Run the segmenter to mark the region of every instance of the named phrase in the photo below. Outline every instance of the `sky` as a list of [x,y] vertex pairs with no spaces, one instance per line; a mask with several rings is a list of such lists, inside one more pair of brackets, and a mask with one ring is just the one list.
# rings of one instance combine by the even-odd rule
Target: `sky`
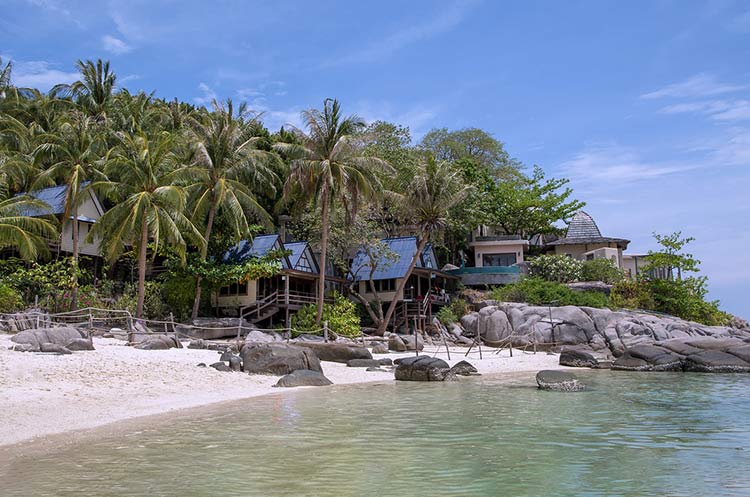
[[409,126],[416,141],[432,128],[481,127],[503,142],[509,153],[527,165],[540,165],[550,177],[567,177],[604,235],[631,239],[629,253],[644,253],[656,247],[651,234],[679,231],[696,239],[690,246],[710,280],[710,295],[728,311],[750,317],[750,3],[743,1],[652,0],[623,2],[618,0],[504,2],[475,0],[354,2],[350,1],[112,1],[0,0],[0,57],[14,61],[14,85],[44,88],[78,79],[73,66],[78,59],[109,58],[121,86],[205,105],[214,98],[246,100],[272,131],[287,123],[299,125],[299,110],[320,106],[326,97],[338,97],[346,113],[356,113],[369,121],[381,119]]

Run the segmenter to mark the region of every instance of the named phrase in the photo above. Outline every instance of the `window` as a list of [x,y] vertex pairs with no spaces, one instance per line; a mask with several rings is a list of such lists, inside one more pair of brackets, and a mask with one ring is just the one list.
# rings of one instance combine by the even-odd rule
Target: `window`
[[220,296],[244,296],[248,294],[248,285],[246,281],[241,283],[233,283],[228,286],[222,287],[219,292]]
[[483,254],[482,264],[484,267],[493,266],[511,266],[517,263],[516,253],[500,253],[498,254]]
[[[387,279],[385,280],[377,280],[373,282],[374,288],[377,293],[386,292],[391,292],[396,290],[396,279]],[[369,281],[365,281],[366,287],[368,293],[372,293],[370,287]]]

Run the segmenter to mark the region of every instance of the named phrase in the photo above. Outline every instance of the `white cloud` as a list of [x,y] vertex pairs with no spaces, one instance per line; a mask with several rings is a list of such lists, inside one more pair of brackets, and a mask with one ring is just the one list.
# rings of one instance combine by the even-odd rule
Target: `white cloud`
[[713,100],[681,103],[668,106],[661,109],[660,112],[667,114],[696,113],[708,116],[711,119],[717,121],[733,121],[750,120],[750,101],[741,99],[736,100]]
[[103,48],[107,51],[114,54],[118,55],[130,52],[132,49],[132,47],[122,40],[118,38],[108,35],[102,37]]
[[24,87],[36,88],[42,91],[46,91],[58,84],[70,84],[78,80],[79,76],[78,72],[67,72],[53,68],[49,62],[43,61],[31,61],[23,62],[14,60],[13,64],[12,81],[15,86]]
[[436,15],[422,22],[404,27],[384,36],[364,47],[349,54],[326,62],[323,66],[332,66],[350,63],[370,62],[386,58],[392,54],[408,46],[449,31],[456,27],[463,21],[467,14],[478,2],[474,0],[459,0],[450,5],[447,9],[443,10]]
[[725,84],[718,81],[715,76],[705,73],[701,73],[691,77],[684,81],[672,84],[660,89],[641,95],[641,99],[676,98],[697,98],[713,96],[721,94],[730,93],[745,89],[748,86]]
[[212,101],[218,99],[217,95],[214,90],[204,83],[202,82],[197,86],[203,94],[193,99],[198,105],[211,105]]
[[83,24],[76,18],[72,15],[71,11],[64,7],[64,3],[56,0],[25,0],[27,4],[37,7],[46,11],[50,14],[55,16],[59,19],[65,19],[75,24],[79,28],[84,28]]

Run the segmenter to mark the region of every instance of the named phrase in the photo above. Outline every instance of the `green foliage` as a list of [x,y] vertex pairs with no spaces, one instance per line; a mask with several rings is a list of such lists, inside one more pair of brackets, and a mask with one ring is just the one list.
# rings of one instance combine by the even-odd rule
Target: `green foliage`
[[718,301],[705,301],[705,278],[686,278],[672,281],[655,279],[646,282],[647,287],[654,302],[654,310],[677,316],[683,319],[694,321],[708,325],[726,325],[732,316],[720,310]]
[[667,235],[653,234],[654,238],[663,248],[659,251],[649,251],[647,258],[648,264],[641,270],[645,273],[653,272],[660,270],[666,272],[668,279],[682,279],[683,273],[698,272],[699,270],[700,261],[696,259],[690,254],[681,251],[685,246],[695,239],[691,237],[682,238],[682,234],[678,231]]
[[9,313],[18,311],[23,308],[23,300],[21,294],[13,287],[5,283],[0,283],[0,313]]
[[[143,317],[147,319],[164,319],[168,317],[170,312],[170,308],[164,298],[161,284],[156,281],[146,281],[145,286]],[[113,303],[112,308],[129,310],[134,316],[137,308],[137,289],[136,285],[126,284],[122,294]]]
[[645,282],[627,279],[622,279],[613,285],[610,295],[610,301],[613,307],[617,308],[655,310],[654,301]]
[[622,280],[624,276],[622,272],[611,260],[602,258],[583,261],[580,272],[580,281],[600,281],[609,284],[614,284]]
[[450,302],[449,307],[454,314],[459,319],[463,316],[470,313],[472,311],[472,307],[470,305],[465,299],[461,298],[455,298]]
[[[17,259],[11,259],[4,261],[0,265],[0,274],[4,283],[12,287],[21,294],[27,304],[32,304],[37,296],[40,306],[46,310],[54,312],[70,309],[71,292],[75,285],[76,266],[69,257],[58,260],[42,264],[36,262],[32,262],[26,265]],[[89,271],[78,266],[77,276],[78,282],[85,286],[92,283],[93,279]]]
[[544,305],[551,304],[555,306],[573,305],[600,308],[608,306],[608,297],[600,292],[580,292],[574,291],[560,283],[532,277],[533,278],[522,278],[519,282],[509,285],[494,288],[491,293],[492,298],[499,301],[512,302],[523,302],[535,305]]
[[183,321],[189,320],[196,289],[195,278],[185,274],[181,275],[177,275],[170,273],[166,273],[161,282],[161,292],[165,304],[172,313],[177,321]]
[[436,316],[441,323],[446,326],[450,326],[458,320],[457,316],[449,306],[444,306],[437,312]]
[[581,278],[582,262],[564,255],[541,255],[530,260],[528,264],[530,274],[543,280],[563,283],[579,281]]
[[[323,307],[322,322],[328,321],[328,329],[340,336],[351,337],[356,337],[361,335],[360,320],[356,304],[339,294],[337,292],[334,296],[334,303],[324,303]],[[322,335],[321,326],[316,323],[316,306],[311,303],[302,307],[292,318],[292,332],[295,337],[303,333],[308,333]]]

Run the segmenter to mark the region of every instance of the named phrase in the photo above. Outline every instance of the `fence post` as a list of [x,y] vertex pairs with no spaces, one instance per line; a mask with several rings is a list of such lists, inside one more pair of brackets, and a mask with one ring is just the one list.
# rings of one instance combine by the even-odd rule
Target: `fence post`
[[88,315],[89,327],[88,332],[90,338],[93,334],[93,317],[91,309],[89,309]]
[[173,334],[176,341],[178,340],[178,337],[175,324],[173,312],[170,312],[169,316],[170,318],[170,322],[172,329]]
[[416,315],[413,319],[414,328],[413,326],[414,333],[414,337],[415,355],[417,356],[419,355],[418,344],[417,322],[417,320]]
[[240,310],[238,318],[237,340],[237,344],[239,348],[239,342],[241,338],[242,328],[242,322],[243,318],[242,313],[243,315],[242,310]]
[[324,321],[323,324],[323,330],[324,342],[327,343],[328,343],[328,321]]

